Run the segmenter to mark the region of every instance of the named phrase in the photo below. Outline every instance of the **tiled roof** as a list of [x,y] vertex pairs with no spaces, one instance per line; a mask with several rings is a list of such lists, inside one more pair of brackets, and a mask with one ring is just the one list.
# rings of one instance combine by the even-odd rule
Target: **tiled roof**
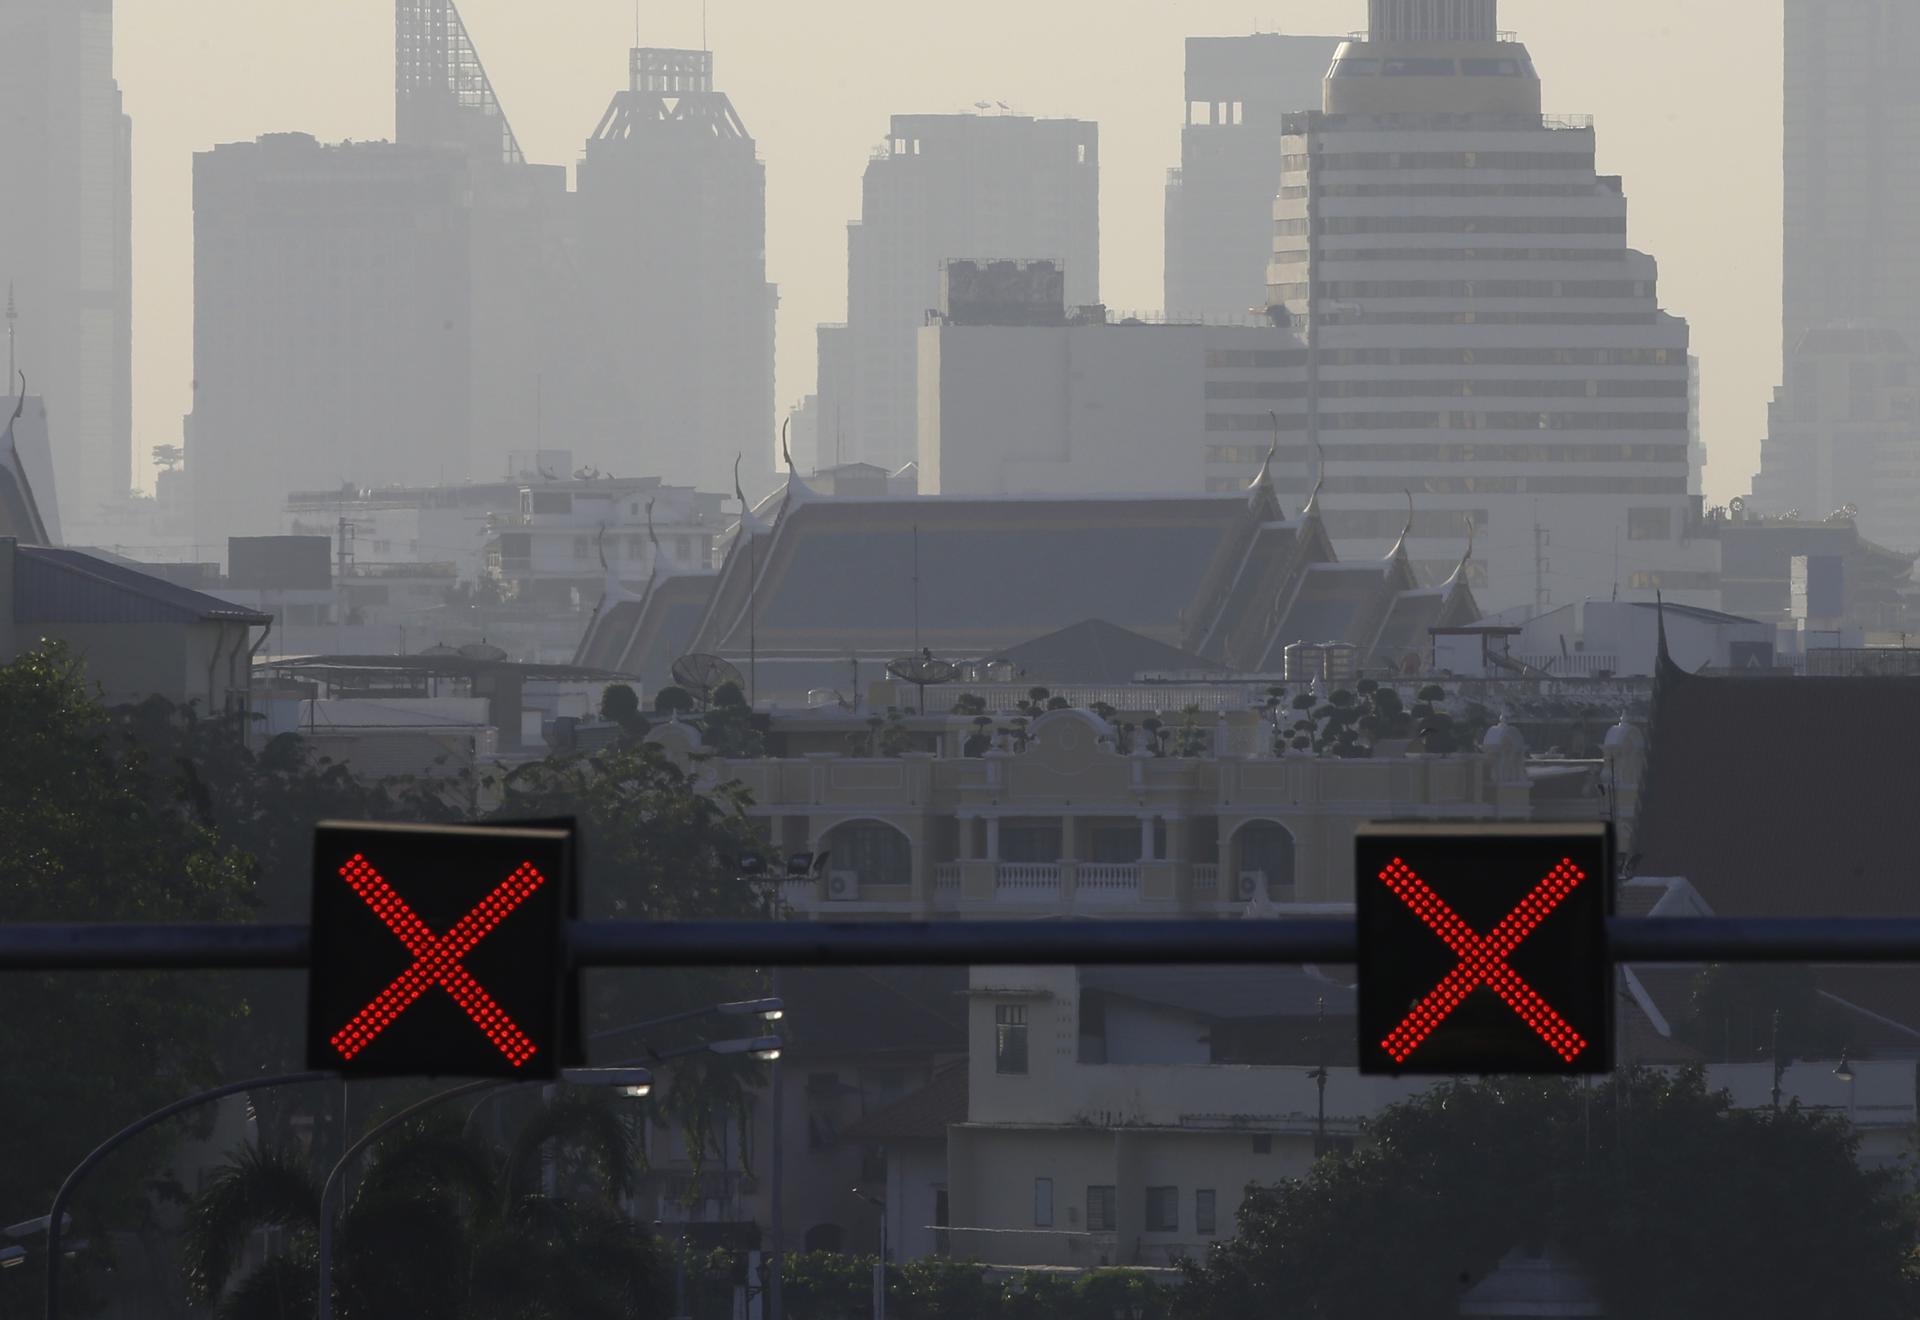
[[14,559],[13,612],[17,623],[175,623],[216,622],[266,626],[272,617],[78,551],[41,546],[18,545]]
[[1090,619],[1006,649],[999,657],[1008,660],[1026,677],[1076,683],[1125,684],[1147,671],[1219,670],[1220,666],[1198,655],[1098,619]]

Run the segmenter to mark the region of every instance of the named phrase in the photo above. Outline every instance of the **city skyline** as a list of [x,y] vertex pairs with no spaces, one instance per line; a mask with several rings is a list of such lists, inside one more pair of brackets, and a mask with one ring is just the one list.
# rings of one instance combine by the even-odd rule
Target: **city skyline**
[[[822,85],[815,62],[793,59],[801,16],[747,7],[711,9],[706,42],[726,58],[733,98],[756,131],[769,176],[768,278],[782,285],[776,404],[783,411],[812,387],[815,324],[845,316],[845,225],[858,216],[860,175],[877,128],[892,114],[967,109],[978,99],[1003,100],[1021,113],[1098,120],[1103,140],[1102,294],[1114,307],[1155,309],[1161,300],[1164,176],[1179,159],[1183,38],[1255,30],[1343,33],[1365,21],[1358,0],[1314,0],[1278,17],[1261,5],[1177,6],[1089,36],[1083,10],[1017,15],[1031,41],[995,49],[991,29],[1016,17],[1010,5],[946,36],[934,68],[890,58],[861,35],[909,36],[867,3],[807,17],[811,40],[863,63],[860,78]],[[1740,492],[1754,467],[1778,364],[1780,20],[1774,5],[1741,28],[1722,23],[1728,7],[1677,15],[1636,3],[1588,13],[1535,0],[1508,0],[1501,22],[1522,32],[1548,80],[1550,111],[1597,114],[1607,125],[1600,167],[1628,175],[1635,246],[1660,254],[1664,303],[1692,321],[1703,362],[1710,502]],[[325,14],[263,14],[229,0],[209,0],[196,24],[155,23],[156,11],[123,3],[116,64],[130,112],[143,124],[135,155],[135,476],[150,445],[174,442],[191,394],[184,319],[190,317],[188,165],[191,150],[285,128],[312,132],[323,140],[392,136],[390,6],[371,0]],[[615,3],[555,18],[500,0],[468,0],[461,10],[529,159],[571,166],[634,37],[631,11]],[[1665,149],[1677,128],[1711,118],[1751,125],[1701,161]],[[701,15],[693,5],[649,15],[641,44],[699,46]],[[1062,73],[1057,50],[1069,38],[1101,53],[1084,78]],[[176,79],[219,91],[189,103],[164,93]],[[295,78],[266,57],[291,45],[305,53]],[[1710,69],[1685,54],[1706,41],[1725,53]],[[1647,85],[1677,89],[1665,106],[1636,93]],[[1630,60],[1638,73],[1631,82],[1612,76]],[[1756,224],[1754,178],[1764,179]]]

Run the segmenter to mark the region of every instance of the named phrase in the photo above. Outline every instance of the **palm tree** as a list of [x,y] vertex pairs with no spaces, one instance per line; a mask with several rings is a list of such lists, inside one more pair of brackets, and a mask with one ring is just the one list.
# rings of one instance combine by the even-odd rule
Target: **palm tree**
[[[340,1222],[334,1279],[336,1311],[347,1320],[405,1315],[412,1320],[505,1320],[506,1316],[618,1320],[664,1314],[666,1265],[647,1232],[618,1208],[617,1198],[631,1190],[637,1154],[632,1129],[604,1098],[567,1096],[534,1112],[504,1154],[452,1126],[444,1117],[404,1125],[380,1143]],[[188,1276],[195,1295],[214,1305],[216,1320],[290,1320],[311,1315],[315,1304],[319,1180],[304,1154],[281,1147],[239,1150],[191,1206],[187,1237]],[[241,1244],[262,1227],[283,1232],[265,1261],[238,1278]],[[545,1178],[549,1151],[557,1174]]]

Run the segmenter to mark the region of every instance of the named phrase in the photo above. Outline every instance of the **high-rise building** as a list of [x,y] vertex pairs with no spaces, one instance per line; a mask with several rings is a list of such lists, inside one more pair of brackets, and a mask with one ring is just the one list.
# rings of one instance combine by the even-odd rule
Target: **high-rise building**
[[471,368],[469,466],[474,475],[498,471],[508,453],[558,437],[595,466],[614,466],[621,420],[633,412],[626,381],[595,327],[576,261],[577,216],[563,166],[528,163],[453,0],[395,0],[396,142],[458,151],[467,157],[471,183],[470,230]]
[[[1299,382],[1212,382],[1207,427],[1244,472],[1278,422],[1282,503],[1322,490],[1320,507],[1343,558],[1386,549],[1393,510],[1404,512],[1409,489],[1422,506],[1475,517],[1489,608],[1665,591],[1668,597],[1711,605],[1716,582],[1712,542],[1697,538],[1697,501],[1689,495],[1688,325],[1659,306],[1654,259],[1627,246],[1627,204],[1620,178],[1597,175],[1592,122],[1542,115],[1540,82],[1526,48],[1498,33],[1495,0],[1372,0],[1368,38],[1342,44],[1326,83],[1323,110],[1288,118],[1269,289],[1272,315],[1306,341]],[[1425,577],[1451,567],[1459,542],[1421,539],[1418,526],[1408,546]]]
[[834,452],[836,462],[865,462],[896,470],[915,459],[917,414],[917,330],[939,304],[943,263],[954,258],[1050,259],[1063,270],[1067,303],[1081,306],[1099,301],[1098,136],[1096,124],[1072,119],[1050,120],[1012,114],[894,115],[887,140],[874,154],[864,173],[861,221],[849,226],[848,317],[830,356],[825,333],[818,389],[823,453]]
[[1920,109],[1911,74],[1920,57],[1920,12],[1903,0],[1789,0],[1785,3],[1783,382],[1775,394],[1751,504],[1760,512],[1820,518],[1851,507],[1866,534],[1891,546],[1920,547],[1920,419],[1914,415],[1913,386],[1920,374]]
[[1273,201],[1278,190],[1284,114],[1318,107],[1327,70],[1338,43],[1335,38],[1261,33],[1238,37],[1189,37],[1186,42],[1185,107],[1180,166],[1169,171],[1165,194],[1165,310],[1172,317],[1228,320],[1257,316],[1266,305],[1266,269],[1272,248]]
[[188,463],[194,491],[196,541],[212,547],[231,535],[277,530],[282,502],[290,489],[460,481],[468,474],[471,350],[469,161],[461,151],[378,142],[323,145],[306,134],[276,134],[195,154],[195,399],[188,429]]
[[[112,0],[10,0],[0,6],[0,173],[8,198],[0,210],[0,277],[14,286],[18,316],[18,367],[28,375],[28,391],[44,399],[62,509],[69,530],[98,525],[132,489],[131,416],[131,124],[113,76]],[[18,381],[0,388],[0,393],[13,394]]]
[[577,172],[581,262],[597,322],[634,402],[605,465],[710,489],[730,489],[735,455],[744,455],[754,485],[764,489],[774,461],[774,322],[777,294],[765,271],[765,172],[752,139],[726,93],[716,90],[709,51],[642,48],[631,51],[629,88],[617,93],[587,144]]
[[1913,344],[1920,344],[1920,96],[1914,95],[1914,70],[1920,66],[1920,9],[1907,0],[1785,0],[1783,350],[1790,356],[1807,329],[1858,322],[1894,328]]

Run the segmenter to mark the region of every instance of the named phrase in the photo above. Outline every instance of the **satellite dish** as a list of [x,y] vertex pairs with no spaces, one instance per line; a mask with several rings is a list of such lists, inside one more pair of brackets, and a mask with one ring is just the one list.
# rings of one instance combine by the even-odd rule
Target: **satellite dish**
[[710,705],[715,694],[721,686],[731,683],[745,691],[741,674],[734,665],[715,655],[704,653],[691,653],[674,660],[671,666],[671,675],[674,681],[693,695],[702,707]]
[[439,643],[421,650],[418,654],[427,657],[439,657],[458,656],[462,653],[458,649],[444,643]]
[[895,658],[887,663],[886,669],[889,674],[901,680],[915,684],[919,691],[919,713],[925,714],[925,687],[953,682],[957,674],[957,667],[953,662],[933,658],[929,652],[923,650],[919,655],[908,655]]
[[1728,506],[1731,512],[1737,516],[1744,512],[1747,506],[1747,502],[1745,498],[1741,496],[1735,496],[1730,501]]
[[508,653],[499,647],[483,642],[466,644],[458,649],[458,654],[464,658],[480,662],[502,662],[508,660]]

